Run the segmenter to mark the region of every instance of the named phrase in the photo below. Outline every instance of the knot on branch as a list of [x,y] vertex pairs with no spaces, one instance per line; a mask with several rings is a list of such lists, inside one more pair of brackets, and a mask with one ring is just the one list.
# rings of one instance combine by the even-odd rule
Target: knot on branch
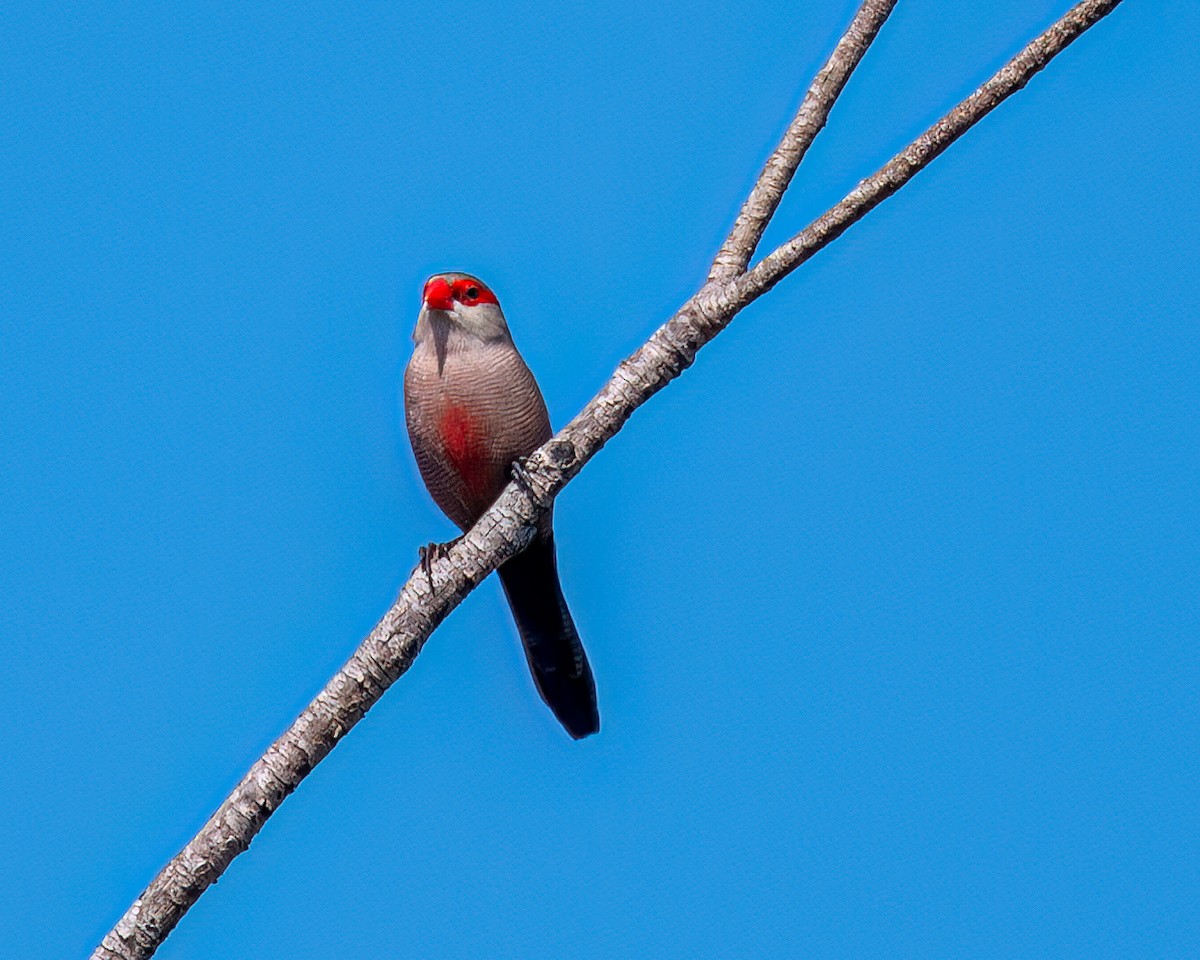
[[577,459],[577,452],[573,443],[568,440],[552,440],[547,448],[547,457],[551,464],[560,470],[565,470],[575,463]]
[[655,346],[671,366],[670,374],[672,378],[692,365],[700,348],[706,343],[719,331],[719,327],[711,327],[709,323],[693,304],[686,307],[676,314],[659,332]]

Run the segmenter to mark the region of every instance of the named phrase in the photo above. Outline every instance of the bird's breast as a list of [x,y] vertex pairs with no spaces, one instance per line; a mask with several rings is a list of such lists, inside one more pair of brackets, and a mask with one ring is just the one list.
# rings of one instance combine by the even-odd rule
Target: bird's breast
[[529,370],[510,343],[484,344],[458,343],[452,338],[441,364],[431,342],[419,343],[406,370],[404,386],[406,422],[418,466],[435,501],[457,525],[466,530],[506,486],[512,461],[533,451],[552,435],[545,404]]
[[491,457],[486,435],[487,426],[482,418],[463,405],[453,403],[444,407],[438,419],[437,429],[448,463],[475,497],[487,495],[491,479]]

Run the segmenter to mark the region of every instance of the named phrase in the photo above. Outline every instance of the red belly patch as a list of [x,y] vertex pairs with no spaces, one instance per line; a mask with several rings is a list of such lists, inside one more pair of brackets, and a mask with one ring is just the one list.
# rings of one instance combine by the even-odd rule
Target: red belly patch
[[482,430],[482,423],[461,406],[450,406],[443,413],[438,424],[439,434],[451,465],[461,478],[471,494],[478,498],[486,497],[489,478],[487,451]]

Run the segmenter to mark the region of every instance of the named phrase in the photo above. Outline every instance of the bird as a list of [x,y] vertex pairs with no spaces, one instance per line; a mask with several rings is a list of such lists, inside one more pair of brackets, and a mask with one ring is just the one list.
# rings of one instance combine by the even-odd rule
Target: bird
[[[478,278],[464,273],[439,273],[427,279],[413,336],[414,349],[403,378],[405,423],[419,472],[435,504],[465,533],[494,502],[505,487],[515,466],[553,436],[547,408],[536,380],[515,345],[496,294]],[[593,673],[563,593],[557,567],[552,512],[548,510],[530,546],[502,564],[497,571],[521,639],[529,668],[540,696],[572,738],[581,739],[599,731],[599,717]]]

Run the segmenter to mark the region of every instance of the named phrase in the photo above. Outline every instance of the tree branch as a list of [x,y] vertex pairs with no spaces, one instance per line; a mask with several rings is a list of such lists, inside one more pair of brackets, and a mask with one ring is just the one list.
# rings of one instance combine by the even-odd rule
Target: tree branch
[[[150,957],[184,914],[250,842],[277,807],[411,664],[434,629],[489,573],[531,541],[539,514],[643,403],[691,365],[698,350],[724,328],[737,313],[902,186],[962,134],[1014,92],[1087,29],[1113,10],[1121,0],[1084,0],[1029,45],[977,91],[821,217],[745,273],[741,273],[762,233],[757,212],[740,218],[722,249],[732,251],[722,270],[742,262],[733,278],[709,282],[636,352],[622,363],[596,397],[561,431],[528,460],[530,490],[512,483],[469,533],[432,565],[430,583],[419,569],[411,575],[391,609],[302,714],[251,769],[194,838],[160,872],[93,953],[93,960],[131,960]],[[755,191],[772,212],[796,165],[789,159],[773,167],[770,161]],[[870,9],[881,24],[891,4],[866,0],[854,23],[870,23]],[[832,98],[811,109],[823,122]],[[856,63],[866,43],[842,40],[857,52]],[[846,60],[845,77],[854,65]]]
[[1089,28],[1115,9],[1122,0],[1090,0],[1078,4],[1043,33],[1036,38],[969,97],[953,109],[835,206],[762,260],[748,273],[730,284],[730,294],[737,309],[760,296],[881,202],[893,194],[976,123],[1007,98],[1021,89],[1057,55]]
[[895,6],[896,0],[865,0],[844,35],[814,79],[781,142],[766,163],[754,187],[744,204],[728,237],[715,257],[708,277],[711,282],[725,281],[744,273],[765,230],[810,145],[827,121],[829,114],[845,85]]

